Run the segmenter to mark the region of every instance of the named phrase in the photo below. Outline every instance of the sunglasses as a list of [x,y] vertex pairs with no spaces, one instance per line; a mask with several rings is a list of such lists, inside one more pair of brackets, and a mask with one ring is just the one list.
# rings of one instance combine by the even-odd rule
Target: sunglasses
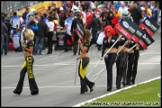
[[109,30],[106,32],[109,33],[111,31]]

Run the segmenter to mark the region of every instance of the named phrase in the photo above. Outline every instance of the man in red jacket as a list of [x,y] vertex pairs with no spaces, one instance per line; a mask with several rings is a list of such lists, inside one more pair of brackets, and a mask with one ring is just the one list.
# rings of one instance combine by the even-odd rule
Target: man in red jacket
[[91,6],[90,8],[89,6],[88,11],[86,14],[86,25],[87,23],[86,27],[87,29],[93,17],[93,14]]

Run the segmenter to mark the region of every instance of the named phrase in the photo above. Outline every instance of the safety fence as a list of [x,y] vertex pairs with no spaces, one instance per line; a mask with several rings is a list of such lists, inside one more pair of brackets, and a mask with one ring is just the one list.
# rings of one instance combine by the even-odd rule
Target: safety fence
[[19,11],[27,7],[29,7],[33,5],[37,4],[41,2],[44,2],[42,1],[1,1],[1,12],[3,12],[7,13],[11,11]]
[[15,11],[20,15],[22,15],[25,11],[26,7],[29,7],[30,9],[34,9],[37,11],[35,12],[39,12],[43,13],[45,9],[49,9],[47,8],[52,5],[52,2],[54,2],[56,5],[56,7],[61,7],[62,5],[62,1],[6,1],[1,1],[1,12],[3,12],[7,13],[11,11]]

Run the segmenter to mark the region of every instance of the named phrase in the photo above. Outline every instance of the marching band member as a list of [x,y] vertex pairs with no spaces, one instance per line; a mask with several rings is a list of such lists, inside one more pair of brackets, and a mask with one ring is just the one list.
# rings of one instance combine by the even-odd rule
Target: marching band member
[[[108,52],[104,59],[105,61],[105,63],[107,71],[107,91],[111,91],[112,89],[112,68],[116,58],[118,49],[116,48],[118,48],[118,44],[113,45],[115,46],[109,51],[111,52]],[[118,37],[112,34],[114,34],[114,29],[110,26],[106,26],[104,30],[105,36],[103,40],[102,56],[103,58],[104,53],[108,51],[111,46],[117,41]],[[101,60],[103,59],[102,57]]]
[[88,53],[90,45],[90,43],[91,37],[90,39],[91,34],[89,30],[87,29],[85,29],[84,41],[83,45],[80,40],[79,38],[78,43],[79,45],[81,50],[81,54],[76,58],[81,60],[80,61],[78,70],[79,74],[78,72],[80,78],[81,90],[80,94],[83,94],[88,91],[87,84],[90,89],[90,93],[91,92],[93,91],[93,87],[95,83],[92,82],[87,79],[86,75],[86,71],[90,62],[89,56]]
[[27,44],[23,44],[22,46],[25,51],[24,55],[25,57],[25,61],[22,67],[22,69],[20,73],[20,78],[16,88],[13,92],[16,94],[19,94],[20,95],[23,89],[23,85],[26,72],[28,72],[28,76],[29,82],[31,93],[33,95],[38,94],[39,90],[33,74],[33,67],[34,59],[32,55],[33,50],[34,40],[33,42],[34,35],[33,31],[29,29],[28,28],[25,32],[25,37],[28,41]]

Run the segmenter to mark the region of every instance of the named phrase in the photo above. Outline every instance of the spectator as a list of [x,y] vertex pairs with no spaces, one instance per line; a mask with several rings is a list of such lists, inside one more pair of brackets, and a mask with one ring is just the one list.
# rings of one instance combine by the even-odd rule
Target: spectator
[[93,17],[93,14],[91,6],[90,8],[89,6],[88,11],[86,14],[86,28],[90,28],[87,26],[89,26],[91,21]]
[[88,8],[88,5],[86,1],[80,1],[81,3],[81,5],[83,9],[82,9],[85,13]]
[[116,4],[115,2],[115,8],[118,10],[121,6],[121,2],[119,1],[118,0]]
[[10,21],[12,29],[11,28],[11,32],[10,36],[12,40],[13,34],[16,30],[16,28],[20,28],[21,24],[21,20],[20,19],[17,15],[17,12],[14,12],[14,16],[12,17]]
[[143,6],[146,10],[149,16],[152,17],[152,13],[148,5],[147,1],[143,1]]
[[71,27],[73,19],[71,16],[70,12],[68,15],[68,17],[65,21],[65,28],[63,28],[67,30],[66,31],[64,39],[65,52],[69,51],[68,50],[68,46],[67,42],[68,40],[72,43],[70,44],[73,44],[73,42],[71,37],[72,35],[70,31],[71,31]]
[[18,15],[19,19],[20,17],[21,24],[24,24],[24,18],[23,20],[22,15]]
[[29,14],[30,9],[31,8],[27,7],[25,12],[24,12],[22,16],[24,20],[24,22],[26,22],[27,16],[28,12]]
[[61,27],[64,27],[65,19],[66,19],[66,15],[63,9],[63,7],[60,7],[59,19],[59,23]]
[[127,19],[133,22],[133,18],[130,16],[129,15],[129,11],[125,10],[120,21],[119,22],[124,19]]
[[14,12],[12,11],[11,10],[7,16],[8,19],[9,17],[9,21],[13,16]]
[[[48,50],[47,54],[52,54],[52,39],[53,35],[54,25],[53,20],[51,15],[50,17],[49,15],[47,24],[48,28],[48,33],[47,37],[48,45]],[[46,35],[45,34],[45,36],[46,36]]]
[[137,7],[138,9],[142,7],[142,5],[141,1],[137,1]]
[[108,11],[107,6],[104,6],[102,12],[101,17],[100,15],[102,25],[106,26],[107,25],[109,24],[107,17],[108,15]]
[[97,33],[101,28],[101,23],[98,16],[95,14],[94,14],[89,26],[89,29],[92,28],[92,35],[91,46],[93,43],[97,45],[96,40],[97,42]]
[[80,6],[79,9],[81,13],[81,18],[83,21],[84,26],[86,23],[86,14],[83,10],[82,6]]
[[[128,9],[129,13],[132,13],[133,7],[133,3],[131,3],[128,5]],[[137,5],[137,7],[138,7],[138,6]]]
[[[38,24],[36,23],[34,18],[32,17],[29,24],[28,23],[27,28],[29,28],[34,32],[34,36],[35,34],[33,41],[34,39],[34,46],[36,42],[36,38],[38,29]],[[33,46],[33,54],[35,49]]]
[[115,18],[116,17],[121,18],[122,17],[122,13],[121,15],[113,4],[111,7],[111,8],[113,12]]
[[59,20],[59,15],[58,17],[57,9],[53,9],[53,13],[52,14],[53,20]]
[[20,44],[21,44],[20,41],[21,43],[20,39],[21,35],[20,34],[20,28],[16,28],[16,30],[13,34],[13,38],[12,36],[13,40],[13,43],[15,51],[16,52],[20,52],[21,51]]
[[[9,19],[7,18],[5,18],[4,22],[8,30],[8,32],[4,34],[4,48],[3,46],[4,51],[4,55],[7,55],[8,50],[8,46],[10,38],[9,35],[10,37],[11,25],[9,22]],[[3,18],[2,19],[3,21]]]
[[109,1],[108,4],[107,8],[108,6],[108,10],[111,10],[111,6],[113,5],[112,1]]
[[65,1],[62,6],[64,9],[65,11],[67,7],[70,8],[71,8],[70,3],[70,1]]
[[139,8],[138,10],[136,6],[138,6],[134,3],[133,2],[133,7],[131,15],[132,17],[134,22],[138,25],[140,24],[140,20],[142,17],[142,15],[140,11],[139,12]]
[[72,6],[72,11],[73,9],[74,8],[80,9],[79,8],[81,5],[79,1],[74,1],[73,5]]
[[45,10],[43,16],[44,14],[44,22],[47,23],[48,22],[48,18],[47,14],[48,16],[48,12],[49,11]]
[[120,14],[123,14],[125,10],[128,10],[127,6],[126,8],[124,1],[121,5],[121,6],[118,10],[119,13],[120,11]]
[[3,53],[3,49],[4,41],[4,37],[5,33],[9,32],[8,31],[7,27],[6,26],[2,20],[1,21],[1,56]]
[[44,41],[45,36],[47,36],[48,31],[48,27],[46,23],[43,21],[44,17],[45,16],[41,15],[41,18],[39,22],[38,23],[38,29],[37,34],[39,35],[36,36],[36,40],[34,54],[36,55],[39,48],[39,55],[42,55],[42,53]]
[[68,5],[67,4],[65,12],[66,16],[67,19],[68,15],[71,11],[71,7]]
[[142,14],[142,18],[141,22],[142,22],[148,17],[150,17],[147,12],[147,10],[143,7],[141,7]]
[[155,1],[151,1],[151,3],[150,8],[152,12],[152,16],[151,19],[153,19],[156,23],[157,21],[158,15],[158,11],[156,6],[155,5]]

